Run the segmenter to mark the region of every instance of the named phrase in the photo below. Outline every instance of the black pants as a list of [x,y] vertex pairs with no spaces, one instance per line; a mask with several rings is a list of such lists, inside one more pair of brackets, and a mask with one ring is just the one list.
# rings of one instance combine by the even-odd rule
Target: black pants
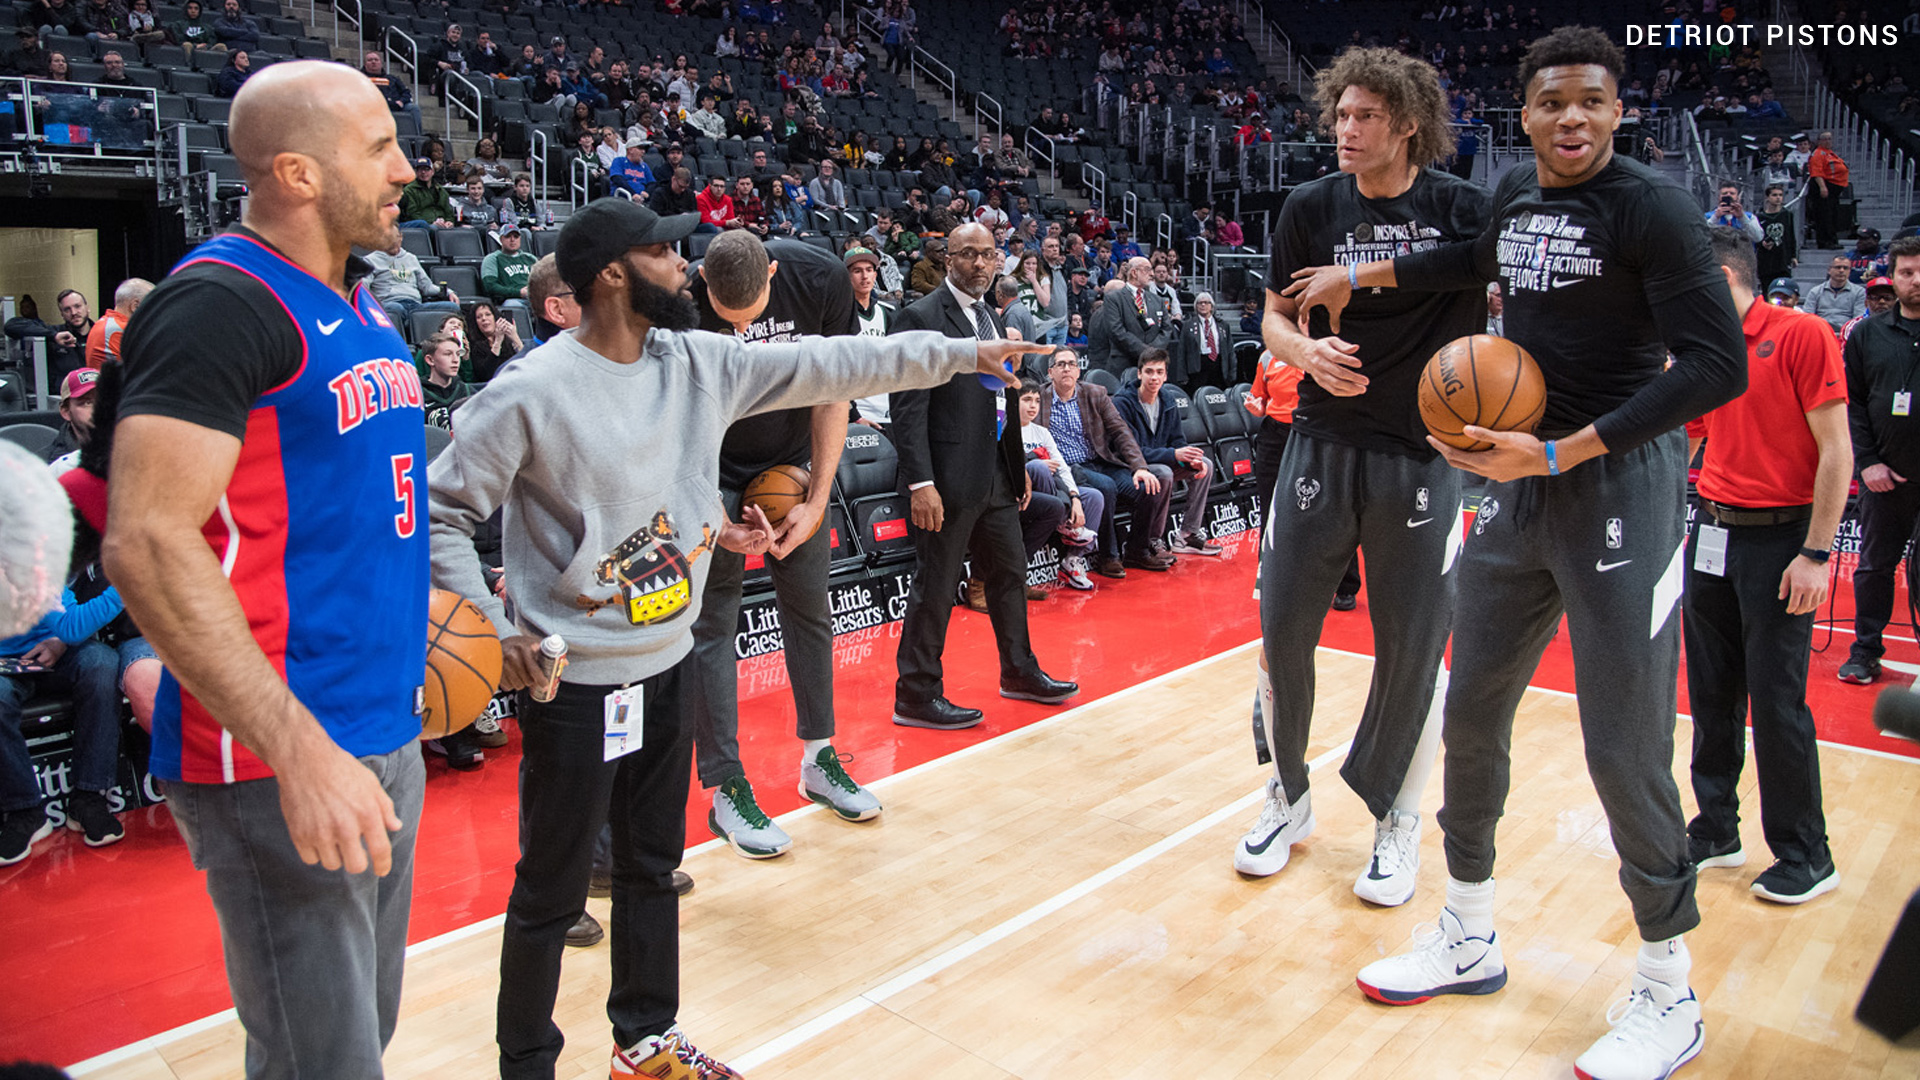
[[1854,577],[1855,638],[1849,652],[1852,660],[1876,665],[1885,651],[1881,637],[1892,615],[1897,573],[1920,513],[1920,478],[1913,478],[1881,494],[1861,486],[1857,503],[1863,543]]
[[1837,185],[1827,181],[1828,194],[1824,197],[1819,194],[1819,183],[1815,181],[1809,190],[1809,200],[1812,204],[1812,221],[1818,246],[1824,250],[1838,247],[1842,197],[1850,191],[1850,185]]
[[1689,707],[1693,718],[1692,784],[1700,812],[1688,825],[1689,835],[1719,843],[1738,837],[1738,783],[1744,763],[1746,719],[1751,714],[1764,833],[1775,859],[1825,865],[1828,855],[1815,724],[1805,696],[1814,614],[1790,615],[1778,594],[1781,577],[1805,540],[1806,522],[1728,528],[1725,574],[1701,572],[1694,562],[1704,516],[1689,544],[1684,627]]
[[683,665],[642,681],[643,747],[612,762],[602,762],[605,696],[616,687],[562,684],[554,701],[543,705],[521,695],[518,707],[524,747],[519,777],[520,853],[505,920],[496,1024],[502,1079],[552,1078],[565,1040],[552,1018],[566,934],[584,912],[595,840],[603,825],[611,822],[613,857],[612,911],[609,928],[612,981],[607,1004],[615,1041],[627,1047],[676,1023],[679,997],[678,899],[670,879],[684,852],[691,743],[680,716]]
[[969,506],[947,501],[941,532],[931,533],[908,523],[919,564],[909,594],[897,659],[896,702],[912,705],[923,704],[943,695],[942,657],[963,562],[971,551],[974,574],[984,581],[986,603],[998,647],[1002,680],[1038,674],[1040,670],[1031,648],[1025,594],[1025,553],[1017,499],[996,466],[993,487],[987,498]]
[[[1272,512],[1274,489],[1280,474],[1280,463],[1291,434],[1291,425],[1264,417],[1256,435],[1254,450],[1254,467],[1257,492],[1263,514],[1270,517]],[[1356,551],[1337,587],[1337,595],[1350,597],[1356,595],[1362,586],[1359,555]]]

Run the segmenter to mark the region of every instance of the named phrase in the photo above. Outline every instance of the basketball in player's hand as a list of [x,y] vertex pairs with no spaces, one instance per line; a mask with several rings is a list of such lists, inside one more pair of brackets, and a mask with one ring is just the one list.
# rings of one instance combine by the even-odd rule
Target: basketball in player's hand
[[499,684],[502,668],[502,646],[493,624],[473,603],[453,592],[436,589],[431,591],[422,726],[422,739],[440,738],[467,727],[485,711]]
[[1497,431],[1518,431],[1532,433],[1544,414],[1546,395],[1544,377],[1536,361],[1516,343],[1493,335],[1477,334],[1454,339],[1436,352],[1426,365],[1418,389],[1418,407],[1425,426],[1436,439],[1463,451],[1489,450],[1493,444],[1466,436],[1463,429],[1470,424]]
[[770,525],[777,526],[781,524],[793,507],[805,501],[810,485],[810,474],[807,469],[795,465],[784,464],[773,467],[755,477],[744,490],[744,503],[761,507]]

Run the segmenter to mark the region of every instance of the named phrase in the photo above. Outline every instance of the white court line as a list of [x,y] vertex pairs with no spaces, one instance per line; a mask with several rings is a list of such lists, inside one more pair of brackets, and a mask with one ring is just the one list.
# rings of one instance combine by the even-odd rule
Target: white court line
[[[731,1056],[729,1064],[743,1072],[751,1071],[875,1007],[894,996],[933,977],[1051,915],[1260,802],[1264,797],[1264,788],[1241,797],[1156,842],[980,933],[861,993],[742,1054]],[[1311,774],[1344,755],[1351,746],[1350,740],[1314,759],[1307,767]]]
[[[902,780],[1057,726],[1089,709],[1111,703],[1143,691],[1207,663],[1244,652],[1260,644],[1257,638],[1104,696],[873,781],[866,785],[870,789],[890,786]],[[75,1077],[92,1073],[237,1018],[235,1010],[230,1008],[106,1052],[66,1068]],[[504,913],[410,945],[405,954],[411,959],[442,947],[492,930],[504,924]],[[775,818],[776,822],[786,823],[823,810],[811,802]],[[686,858],[725,844],[723,839],[715,838],[685,849]]]

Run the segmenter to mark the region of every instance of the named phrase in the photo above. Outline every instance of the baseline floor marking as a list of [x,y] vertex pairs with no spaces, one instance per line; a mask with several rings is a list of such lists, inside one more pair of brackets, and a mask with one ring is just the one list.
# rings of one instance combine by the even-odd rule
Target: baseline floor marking
[[[927,980],[1040,921],[1206,831],[1260,803],[1265,797],[1264,787],[1239,798],[1154,843],[959,944],[948,949],[744,1053],[730,1057],[729,1065],[748,1073],[869,1010],[901,992]],[[1350,740],[1309,762],[1309,774],[1344,756],[1352,744]]]

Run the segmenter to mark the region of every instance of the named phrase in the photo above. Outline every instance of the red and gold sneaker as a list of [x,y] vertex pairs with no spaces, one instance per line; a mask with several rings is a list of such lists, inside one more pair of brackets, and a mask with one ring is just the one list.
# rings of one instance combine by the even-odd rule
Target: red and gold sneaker
[[616,1080],[626,1077],[650,1077],[659,1080],[744,1080],[742,1074],[697,1049],[676,1026],[663,1035],[647,1037],[630,1049],[616,1050],[611,1065],[611,1079]]

